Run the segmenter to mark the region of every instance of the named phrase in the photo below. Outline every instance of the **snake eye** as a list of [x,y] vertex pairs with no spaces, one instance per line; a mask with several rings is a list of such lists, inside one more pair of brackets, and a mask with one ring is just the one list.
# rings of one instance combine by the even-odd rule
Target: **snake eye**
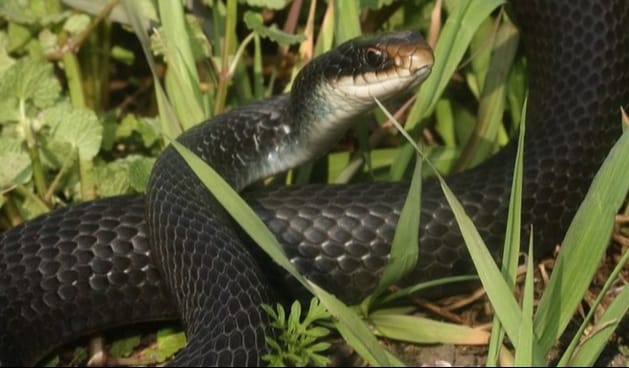
[[385,57],[384,52],[376,48],[371,47],[366,50],[365,56],[365,60],[368,65],[374,68],[380,67],[384,62],[385,61]]

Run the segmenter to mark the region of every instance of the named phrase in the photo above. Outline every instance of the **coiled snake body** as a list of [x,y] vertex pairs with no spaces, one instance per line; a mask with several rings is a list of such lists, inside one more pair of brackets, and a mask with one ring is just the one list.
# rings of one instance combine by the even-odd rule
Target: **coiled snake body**
[[[0,364],[32,364],[57,344],[90,332],[125,323],[179,317],[184,321],[189,342],[172,364],[221,365],[258,364],[265,349],[264,334],[268,321],[258,305],[274,300],[264,272],[225,213],[206,191],[174,150],[169,148],[159,157],[147,193],[147,209],[142,196],[124,196],[86,203],[57,211],[0,234]],[[623,0],[511,1],[511,11],[520,27],[528,58],[530,90],[527,116],[523,224],[534,224],[539,255],[560,241],[593,176],[619,134],[618,108],[629,100],[629,3]],[[356,301],[372,289],[386,261],[397,218],[408,185],[401,183],[373,183],[338,186],[316,185],[244,193],[250,203],[283,243],[288,256],[307,276],[349,301]],[[306,91],[326,91],[315,95],[317,104],[294,106],[287,103],[289,97],[275,97],[199,125],[178,139],[213,165],[237,189],[261,176],[283,169],[274,158],[298,162],[308,159],[292,148],[258,150],[259,137],[281,148],[286,139],[302,139],[302,128],[285,126],[279,117],[283,114],[318,117],[330,114],[342,119],[370,107],[366,105],[349,112],[323,98],[333,90],[319,88],[304,77],[301,82]],[[498,255],[505,226],[513,161],[513,147],[507,147],[487,163],[447,179],[494,254]],[[452,216],[437,185],[425,183],[423,196],[419,263],[408,279],[414,282],[452,274],[470,273],[473,269]],[[361,60],[376,77],[375,69],[390,72],[391,55],[397,55],[405,74],[422,73],[409,59],[424,65],[432,63],[422,42],[415,33],[389,35],[383,47],[356,41],[339,50],[362,52]],[[347,54],[340,52],[329,67],[311,67],[309,73],[324,73],[327,77],[347,75]],[[311,148],[315,155],[331,142],[300,140],[299,148]],[[334,128],[330,125],[315,133],[314,137],[335,136],[347,127]],[[417,83],[422,78],[399,76],[404,89]],[[377,96],[387,97],[386,85],[378,83]],[[409,55],[409,49],[420,51],[421,60]],[[228,149],[220,144],[232,140],[236,146]],[[262,155],[270,161],[255,161]]]

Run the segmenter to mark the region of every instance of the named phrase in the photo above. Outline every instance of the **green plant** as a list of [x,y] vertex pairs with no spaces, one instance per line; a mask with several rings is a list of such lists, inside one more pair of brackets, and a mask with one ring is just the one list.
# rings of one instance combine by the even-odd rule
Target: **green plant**
[[271,366],[304,366],[313,364],[317,366],[323,366],[329,364],[329,359],[320,354],[330,347],[329,343],[320,341],[320,339],[328,335],[330,330],[321,326],[314,326],[315,323],[328,321],[331,317],[316,298],[312,298],[307,313],[301,322],[302,312],[300,302],[296,301],[292,304],[288,317],[283,306],[278,303],[275,311],[270,305],[263,305],[264,310],[273,319],[272,326],[279,334],[276,338],[268,336],[266,340],[273,352],[266,355],[262,358]]

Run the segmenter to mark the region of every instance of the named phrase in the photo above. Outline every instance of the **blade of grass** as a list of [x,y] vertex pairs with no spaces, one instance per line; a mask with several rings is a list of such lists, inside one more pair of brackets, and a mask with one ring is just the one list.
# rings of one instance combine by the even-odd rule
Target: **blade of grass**
[[158,0],[159,19],[162,25],[161,32],[164,42],[166,61],[169,67],[165,77],[166,88],[170,100],[174,107],[185,130],[197,123],[206,119],[209,114],[203,107],[203,99],[201,95],[200,86],[187,27],[184,18],[183,8],[180,3],[167,0]]
[[[525,99],[522,111],[523,115],[521,119],[522,123],[520,129],[511,191],[506,230],[505,241],[503,248],[502,267],[502,274],[512,289],[515,284],[516,278],[518,257],[520,250],[521,218],[522,196],[523,164],[523,152],[525,132],[525,124],[527,99]],[[494,316],[492,327],[492,334],[489,346],[487,364],[489,366],[496,366],[498,361],[504,335],[504,331],[497,316]]]
[[471,328],[467,326],[441,322],[421,317],[400,314],[398,310],[377,310],[370,315],[369,320],[373,323],[376,333],[387,338],[403,341],[426,344],[431,343],[457,344],[470,345],[482,345],[486,344],[489,338],[489,332],[479,329]]
[[535,338],[533,330],[533,309],[535,300],[534,297],[534,275],[533,238],[533,230],[531,229],[529,240],[529,245],[525,283],[523,291],[522,314],[519,336],[519,342],[516,347],[515,356],[515,366],[532,366],[534,360],[533,343]]
[[[503,277],[476,228],[461,204],[448,187],[444,180],[439,176],[441,186],[449,205],[453,212],[464,239],[466,245],[485,289],[493,307],[513,344],[517,346],[519,342],[519,327],[522,317],[522,313],[513,295],[510,287]],[[532,350],[535,354],[533,364],[544,365],[544,356],[535,343]]]
[[[363,304],[364,310],[368,311],[373,304],[375,299],[378,298],[383,291],[400,280],[414,268],[417,262],[419,246],[418,242],[420,217],[422,182],[422,166],[423,160],[418,156],[411,182],[395,231],[393,242],[391,248],[390,257],[376,288],[366,300]],[[378,99],[374,97],[376,103],[392,122],[399,126],[399,123],[381,103]]]
[[[612,271],[603,287],[590,307],[590,309],[568,347],[564,352],[558,366],[562,367],[568,365],[592,365],[593,361],[597,357],[592,357],[587,353],[582,352],[584,348],[588,350],[598,349],[602,349],[607,342],[607,337],[603,341],[599,340],[588,339],[581,348],[580,353],[585,355],[572,358],[575,350],[586,328],[594,316],[597,309],[601,302],[613,285],[616,279],[629,260],[629,251],[625,251],[623,255]],[[619,315],[609,315],[619,319],[623,317],[629,307],[629,300],[625,300],[624,305],[624,312]],[[599,342],[603,345],[596,347],[585,347],[586,344],[595,344]],[[603,318],[598,321],[600,325],[605,319]],[[626,284],[623,288],[623,293],[627,288]],[[607,313],[611,307],[608,307]],[[598,330],[595,326],[594,330]],[[579,360],[583,357],[584,360]],[[618,296],[614,302],[619,298]],[[591,361],[592,363],[587,363]]]
[[586,291],[607,247],[613,229],[615,214],[625,200],[629,187],[629,166],[626,161],[629,156],[629,134],[626,130],[613,147],[594,179],[565,236],[559,255],[549,282],[539,304],[535,317],[535,331],[540,340],[541,352],[546,353],[562,334]]
[[162,136],[167,140],[171,140],[182,132],[181,124],[173,108],[170,103],[162,86],[157,71],[154,58],[150,49],[150,43],[148,35],[143,25],[143,21],[140,10],[137,7],[139,3],[131,0],[123,0],[123,5],[127,16],[140,42],[146,59],[149,65],[154,81],[159,112]]
[[518,30],[505,16],[496,36],[488,72],[485,79],[480,99],[477,122],[473,133],[464,148],[459,160],[455,166],[454,171],[461,171],[466,168],[474,166],[493,154],[496,147],[495,141],[502,126],[502,119],[504,111],[506,96],[506,86],[507,76],[514,59],[518,44]]
[[574,366],[593,366],[608,342],[611,335],[617,328],[621,321],[626,315],[629,309],[629,288],[625,285],[620,293],[609,306],[603,314],[596,325],[595,325],[591,334],[577,351],[573,358],[569,360],[569,365]]

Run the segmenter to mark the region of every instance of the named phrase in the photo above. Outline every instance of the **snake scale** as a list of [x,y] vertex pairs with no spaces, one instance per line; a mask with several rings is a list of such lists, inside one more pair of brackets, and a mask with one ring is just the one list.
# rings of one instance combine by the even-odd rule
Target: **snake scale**
[[[51,213],[0,234],[0,365],[31,365],[59,344],[88,333],[123,324],[156,319],[181,318],[186,326],[188,346],[177,355],[172,365],[257,365],[265,351],[264,335],[268,321],[258,305],[274,301],[274,292],[264,276],[268,261],[251,253],[247,242],[174,151],[168,148],[160,157],[153,172],[146,200],[141,196],[123,196],[84,203]],[[508,9],[520,28],[529,68],[529,86],[523,207],[523,225],[534,224],[538,255],[558,244],[599,166],[619,134],[619,107],[629,102],[629,3],[624,0],[512,0]],[[358,300],[372,289],[387,258],[393,232],[407,188],[406,183],[365,183],[345,185],[314,185],[245,191],[246,199],[282,242],[287,254],[304,274],[349,302]],[[466,208],[493,253],[498,257],[505,225],[514,153],[512,144],[484,164],[448,178],[448,183]],[[429,181],[424,185],[420,238],[420,261],[407,281],[415,282],[474,270],[438,185]],[[207,122],[183,135],[179,140],[205,158],[211,149],[222,155],[208,139],[221,139],[221,130],[207,130]],[[239,119],[270,120],[286,107],[286,97],[276,97],[239,110]],[[211,163],[237,188],[248,181],[210,158]],[[167,240],[156,248],[147,238]],[[147,222],[156,225],[147,233]]]

